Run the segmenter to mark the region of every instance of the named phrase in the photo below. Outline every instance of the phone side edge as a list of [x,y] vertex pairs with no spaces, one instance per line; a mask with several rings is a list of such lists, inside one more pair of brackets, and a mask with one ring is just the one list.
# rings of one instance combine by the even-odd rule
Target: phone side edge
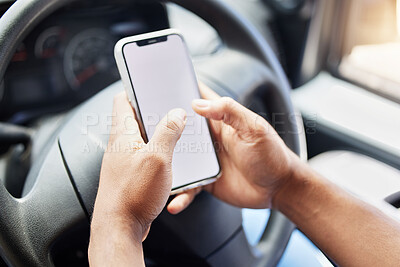
[[221,172],[219,172],[219,174],[217,176],[209,178],[193,183],[190,184],[176,189],[172,189],[170,195],[174,195],[185,192],[192,189],[199,187],[205,186],[212,183],[216,182],[220,177],[221,176]]
[[[171,195],[178,194],[189,190],[195,188],[207,185],[215,182],[221,177],[222,173],[221,162],[217,150],[216,146],[214,142],[215,141],[215,137],[211,130],[209,119],[205,118],[207,125],[208,131],[210,135],[212,141],[215,154],[217,160],[218,170],[217,174],[208,178],[192,183],[176,188],[177,189],[172,188]],[[175,30],[170,33],[179,36],[183,44],[184,44],[185,52],[191,63],[191,72],[196,82],[196,87],[199,97],[202,98],[200,91],[199,85],[199,81],[195,71],[194,64],[192,59],[185,39],[183,35],[179,31]]]
[[[136,103],[136,99],[132,82],[129,76],[128,68],[123,54],[123,47],[127,44],[124,39],[128,39],[126,38],[119,40],[116,44],[114,48],[114,55],[121,78],[125,92],[126,92],[129,103],[133,107],[135,115],[135,119],[137,120],[141,134],[144,139],[147,139],[141,117],[138,111],[138,107]],[[146,142],[148,140],[143,140]]]

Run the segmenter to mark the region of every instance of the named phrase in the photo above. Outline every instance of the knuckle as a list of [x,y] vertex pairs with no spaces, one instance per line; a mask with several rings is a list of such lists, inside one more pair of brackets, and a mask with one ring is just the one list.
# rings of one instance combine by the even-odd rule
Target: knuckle
[[237,102],[233,99],[230,97],[223,97],[221,98],[222,104],[222,111],[223,115],[222,120],[227,124],[231,124],[235,123],[235,120],[237,120],[240,114],[237,112],[239,111],[237,105],[236,107]]
[[166,124],[165,125],[166,129],[171,131],[174,132],[178,131],[181,127],[181,123],[176,120],[168,120]]
[[268,134],[269,128],[268,122],[262,117],[258,115],[255,118],[253,127],[250,127],[251,132],[257,137],[263,137]]
[[223,115],[222,119],[225,123],[230,124],[232,123],[232,115],[234,111],[234,109],[235,101],[230,97],[222,97],[221,99],[222,105],[222,109]]
[[222,102],[224,110],[225,109],[230,109],[234,106],[235,102],[231,97],[227,97],[225,96],[221,98],[221,102]]
[[167,164],[167,162],[166,158],[163,154],[159,153],[147,153],[143,160],[144,160],[145,165],[146,163],[148,164],[150,163],[153,168],[160,169],[164,168]]
[[224,112],[222,120],[223,120],[223,122],[227,124],[231,124],[233,122],[232,117],[230,114],[231,113]]

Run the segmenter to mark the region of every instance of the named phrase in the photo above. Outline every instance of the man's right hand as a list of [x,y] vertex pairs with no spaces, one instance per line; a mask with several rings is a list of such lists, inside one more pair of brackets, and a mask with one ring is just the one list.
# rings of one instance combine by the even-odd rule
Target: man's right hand
[[[202,85],[200,87],[203,99],[194,100],[192,104],[194,111],[210,120],[211,129],[218,145],[217,149],[222,171],[221,176],[216,182],[204,188],[218,198],[228,203],[239,207],[252,208],[271,208],[273,197],[278,190],[291,176],[294,164],[298,161],[297,156],[290,151],[273,128],[265,119],[228,97],[221,97],[206,86]],[[169,212],[176,214],[186,208],[200,190],[195,189],[179,195],[171,201],[168,207]]]
[[[400,258],[399,250],[400,242],[400,224],[374,207],[358,199],[318,174],[289,150],[271,126],[262,118],[229,98],[221,98],[209,89],[203,88],[202,93],[205,100],[197,100],[193,102],[193,108],[197,113],[210,119],[211,126],[221,147],[219,154],[222,170],[222,177],[215,183],[205,188],[222,200],[236,206],[250,208],[267,208],[272,207],[280,211],[288,218],[322,250],[340,266],[399,266]],[[176,213],[184,209],[194,197],[196,190],[178,196],[169,204],[168,209],[171,213]]]

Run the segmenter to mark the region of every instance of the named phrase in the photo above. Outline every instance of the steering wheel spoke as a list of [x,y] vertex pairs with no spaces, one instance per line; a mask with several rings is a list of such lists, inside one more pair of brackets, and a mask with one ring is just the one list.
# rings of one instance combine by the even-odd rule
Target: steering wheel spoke
[[82,224],[88,224],[87,218],[78,199],[67,172],[64,166],[63,160],[57,143],[55,143],[48,154],[41,167],[34,186],[28,194],[22,198],[18,199],[13,198],[7,191],[3,185],[0,186],[0,201],[2,208],[0,219],[0,244],[6,259],[14,266],[46,266],[52,264],[50,253],[51,248],[55,241],[66,232]]
[[211,85],[215,85],[222,88],[222,95],[231,95],[242,103],[244,101],[258,89],[262,87],[265,89],[269,86],[276,86],[276,79],[272,71],[262,62],[252,56],[237,50],[225,47],[214,54],[196,61],[195,62],[196,72],[202,80]]

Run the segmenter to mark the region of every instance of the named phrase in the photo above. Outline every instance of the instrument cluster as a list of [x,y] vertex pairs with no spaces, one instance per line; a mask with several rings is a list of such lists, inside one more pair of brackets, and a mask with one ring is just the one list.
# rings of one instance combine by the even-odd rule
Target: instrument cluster
[[86,7],[76,6],[64,9],[50,16],[33,30],[17,48],[3,80],[0,84],[0,121],[8,121],[14,123],[24,123],[35,117],[51,112],[58,112],[69,109],[92,96],[114,82],[120,79],[113,55],[113,49],[116,42],[123,37],[168,27],[168,20],[163,6],[156,4],[130,4],[114,6],[109,4],[105,6]]

